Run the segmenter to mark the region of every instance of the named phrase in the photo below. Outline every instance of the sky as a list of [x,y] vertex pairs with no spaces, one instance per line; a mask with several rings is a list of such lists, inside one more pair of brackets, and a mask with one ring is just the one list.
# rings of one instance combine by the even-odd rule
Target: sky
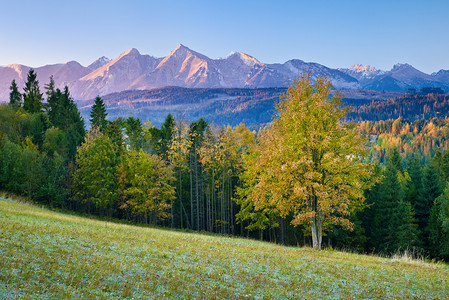
[[101,56],[112,58],[131,48],[137,48],[141,53],[159,57],[165,56],[180,43],[211,58],[225,57],[231,52],[242,51],[265,63],[282,63],[290,59],[299,59],[309,62],[316,62],[332,68],[347,67],[357,64],[370,65],[383,70],[390,70],[395,63],[408,63],[427,74],[443,69],[449,70],[449,0],[405,0],[349,1],[322,0],[298,1],[276,0],[271,1],[235,0],[175,1],[171,0],[151,1],[80,0],[76,1],[41,1],[0,0],[0,65],[18,63],[34,67],[74,60],[86,66]]

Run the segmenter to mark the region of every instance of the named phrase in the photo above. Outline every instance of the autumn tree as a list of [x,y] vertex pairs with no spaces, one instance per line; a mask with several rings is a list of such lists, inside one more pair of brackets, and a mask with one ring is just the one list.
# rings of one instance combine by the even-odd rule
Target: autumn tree
[[341,96],[334,92],[329,80],[319,76],[314,84],[310,75],[304,74],[299,79],[295,80],[277,106],[278,113],[271,125],[266,128],[258,139],[259,152],[252,175],[257,177],[254,188],[247,196],[254,204],[256,210],[272,209],[283,217],[293,213],[292,224],[296,226],[305,223],[310,225],[314,249],[321,249],[323,231],[328,224],[337,224],[351,230],[353,225],[347,217],[356,209],[361,207],[364,200],[363,189],[371,185],[372,166],[363,161],[366,154],[365,140],[352,124],[342,123],[348,110],[342,108]]

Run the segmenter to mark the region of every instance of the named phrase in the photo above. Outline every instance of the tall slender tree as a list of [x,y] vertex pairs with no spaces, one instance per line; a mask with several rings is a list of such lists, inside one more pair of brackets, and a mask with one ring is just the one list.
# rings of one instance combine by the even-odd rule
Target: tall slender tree
[[21,106],[22,98],[22,94],[19,92],[18,87],[15,80],[12,80],[12,82],[10,88],[11,92],[10,93],[10,102],[8,102],[12,105]]
[[24,109],[32,113],[40,112],[43,107],[43,94],[40,92],[39,83],[37,79],[37,75],[33,69],[30,69],[27,77],[27,81],[25,85],[23,97],[23,105]]
[[98,126],[101,132],[103,132],[106,128],[108,123],[106,119],[107,115],[106,108],[104,102],[101,97],[97,96],[91,110],[90,114],[90,118],[91,126],[93,127]]

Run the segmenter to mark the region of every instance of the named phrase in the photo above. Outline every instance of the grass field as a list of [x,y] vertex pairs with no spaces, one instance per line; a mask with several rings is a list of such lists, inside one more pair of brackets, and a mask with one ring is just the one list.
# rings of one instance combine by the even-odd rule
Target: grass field
[[146,228],[110,223],[57,213],[30,205],[0,199],[0,299],[19,298],[42,299],[55,298],[259,298],[265,299],[278,298],[416,298],[449,299],[449,266],[442,263],[437,264],[403,258],[391,259],[333,251],[315,251],[309,248],[286,247],[250,240]]

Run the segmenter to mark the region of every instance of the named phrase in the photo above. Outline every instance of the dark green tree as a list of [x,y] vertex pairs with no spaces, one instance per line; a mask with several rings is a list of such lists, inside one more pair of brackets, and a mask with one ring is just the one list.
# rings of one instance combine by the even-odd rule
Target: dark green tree
[[127,141],[130,147],[134,150],[138,150],[142,148],[143,144],[143,129],[142,124],[139,118],[129,117],[125,120],[124,128],[125,126],[125,132],[127,136]]
[[378,252],[393,253],[402,249],[413,248],[419,246],[418,232],[414,217],[414,213],[410,204],[405,200],[404,189],[401,183],[400,179],[404,178],[403,173],[398,169],[402,169],[402,162],[395,148],[390,154],[388,162],[384,172],[384,179],[380,186],[380,196],[378,200],[374,205],[374,217],[372,231],[373,240],[372,242],[376,247]]
[[19,91],[15,80],[13,80],[10,87],[11,92],[10,93],[10,102],[8,102],[12,105],[21,106],[22,99],[22,95]]
[[99,209],[101,214],[105,209],[110,217],[112,209],[118,199],[117,188],[116,171],[119,160],[113,145],[107,136],[95,130],[87,135],[86,140],[77,150],[76,159],[76,170],[73,174],[73,187],[74,197],[77,201],[95,205]]
[[75,155],[77,147],[83,142],[85,134],[84,122],[76,105],[71,97],[67,85],[62,92],[58,89],[49,96],[48,103],[49,107],[48,110],[48,114],[51,125],[64,131],[66,135],[68,146],[68,151],[67,156],[69,159],[73,159]]
[[44,94],[40,93],[39,83],[37,79],[37,76],[33,69],[30,69],[27,77],[27,81],[25,85],[23,97],[23,106],[26,111],[33,113],[40,112],[43,107],[43,95]]
[[430,253],[435,257],[437,257],[445,259],[449,259],[449,183],[448,183],[443,193],[435,200],[432,208],[430,214],[429,224],[428,228],[429,236]]
[[161,155],[164,159],[168,159],[168,155],[170,150],[170,148],[174,134],[175,124],[176,126],[174,117],[170,114],[168,114],[164,122],[161,127],[160,140],[160,146],[159,155]]
[[105,105],[101,97],[97,96],[95,99],[95,102],[91,109],[90,116],[91,127],[98,126],[101,132],[105,130],[108,124],[108,121],[106,120],[107,114]]
[[415,206],[416,217],[418,221],[418,227],[422,233],[424,245],[427,247],[429,246],[429,237],[428,226],[432,207],[436,198],[439,197],[442,192],[442,184],[436,164],[432,160],[432,162],[426,165],[423,172],[422,183],[422,190]]
[[406,188],[406,201],[411,203],[412,207],[416,210],[416,206],[420,199],[422,192],[422,170],[419,157],[416,155],[414,155],[409,157],[407,164],[407,168],[406,170],[410,177],[410,181],[407,181]]
[[49,83],[44,86],[45,90],[46,90],[45,94],[47,95],[47,101],[48,101],[52,94],[56,92],[55,87],[55,82],[53,76],[51,74]]

